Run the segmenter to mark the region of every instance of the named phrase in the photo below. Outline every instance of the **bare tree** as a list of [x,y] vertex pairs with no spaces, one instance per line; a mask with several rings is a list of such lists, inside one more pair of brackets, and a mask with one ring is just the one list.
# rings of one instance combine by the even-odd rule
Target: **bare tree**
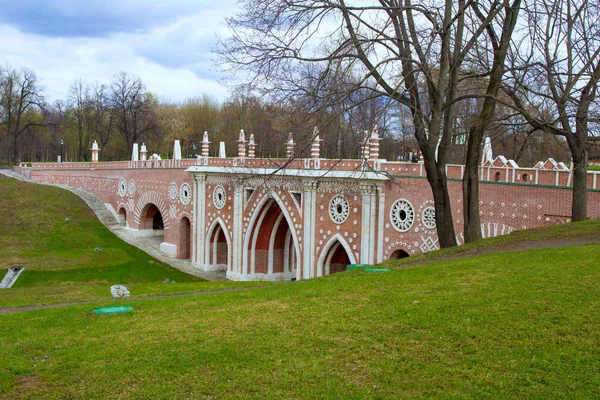
[[129,151],[133,148],[133,143],[138,142],[142,135],[146,133],[153,128],[152,113],[152,100],[147,92],[145,87],[140,78],[121,72],[114,77],[111,86],[110,105],[116,117],[117,130],[121,133]]
[[109,141],[114,130],[115,122],[115,113],[110,107],[110,94],[106,85],[97,83],[91,88],[90,101],[90,106],[93,112],[93,128],[95,137],[97,137],[100,142],[100,147],[105,148]]
[[479,179],[478,174],[481,157],[481,147],[486,130],[492,121],[496,105],[496,98],[501,87],[502,80],[505,70],[505,61],[509,47],[512,42],[512,35],[518,18],[521,0],[515,0],[511,1],[505,0],[502,3],[502,10],[499,14],[499,21],[494,20],[490,22],[486,21],[489,15],[482,10],[477,2],[473,2],[473,10],[485,26],[488,37],[492,46],[492,65],[489,71],[488,79],[489,79],[482,108],[480,112],[471,125],[469,132],[465,170],[463,178],[463,205],[464,231],[465,243],[482,239],[479,208]]
[[40,126],[44,124],[34,120],[25,120],[25,115],[33,109],[42,107],[44,100],[39,87],[35,73],[31,70],[24,68],[18,71],[8,68],[4,73],[1,80],[2,89],[0,102],[1,101],[4,114],[4,120],[2,123],[6,126],[7,138],[7,156],[9,165],[11,165],[19,159],[18,140],[22,133],[32,126]]
[[[513,107],[521,113],[532,127],[565,138],[571,152],[573,177],[572,221],[579,221],[587,218],[587,173],[588,149],[591,140],[598,140],[590,134],[591,110],[599,106],[597,98],[600,75],[600,6],[597,1],[577,0],[530,0],[526,9],[529,25],[528,46],[520,46],[513,59],[512,79],[505,88],[513,100]],[[524,54],[522,48],[527,47],[531,50]]]
[[[271,95],[279,95],[284,101],[300,93],[306,93],[319,97],[319,87],[327,83],[326,77],[333,73],[340,75],[340,70],[358,75],[357,83],[338,94],[337,102],[359,88],[370,89],[372,97],[380,96],[410,109],[415,136],[424,159],[424,163],[435,204],[437,229],[441,247],[455,246],[456,242],[445,169],[447,152],[451,143],[453,114],[458,94],[458,83],[468,78],[467,68],[463,68],[466,57],[473,51],[484,32],[503,9],[506,2],[498,1],[478,2],[480,10],[485,10],[483,17],[475,10],[473,1],[381,0],[372,2],[339,0],[310,1],[302,0],[246,0],[241,2],[243,11],[228,21],[232,34],[230,38],[222,42],[220,53],[223,61],[250,76],[249,83]],[[306,64],[319,65],[319,74],[304,76],[300,74]]]
[[78,144],[78,159],[81,161],[87,159],[87,150],[90,144],[90,139],[89,135],[86,135],[87,131],[87,120],[86,115],[90,101],[89,88],[80,78],[73,82],[69,90],[69,101],[73,112],[74,120],[77,132]]

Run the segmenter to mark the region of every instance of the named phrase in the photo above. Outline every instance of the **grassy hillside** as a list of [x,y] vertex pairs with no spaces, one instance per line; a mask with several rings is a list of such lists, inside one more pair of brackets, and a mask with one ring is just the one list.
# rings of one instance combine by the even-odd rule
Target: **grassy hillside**
[[[181,272],[157,260],[140,250],[120,240],[99,222],[95,215],[79,197],[62,189],[17,181],[0,174],[0,280],[4,277],[7,267],[16,264],[23,264],[26,268],[10,291],[0,291],[0,307],[7,306],[101,299],[110,297],[109,285],[126,283],[134,295],[158,294],[219,288],[235,285],[231,283],[206,283],[202,280]],[[161,283],[166,278],[176,281],[178,285],[165,285]]]
[[106,398],[141,399],[199,398],[415,398],[419,397],[498,398],[600,398],[600,269],[598,244],[575,247],[492,255],[397,269],[383,273],[350,271],[319,279],[240,292],[191,297],[127,302],[136,308],[128,314],[109,316],[92,315],[93,305],[0,315],[0,352],[0,398]]
[[[600,398],[600,243],[560,248],[484,255],[405,266],[406,259],[386,263],[393,271],[375,273],[353,270],[314,280],[272,285],[252,290],[166,298],[94,303],[0,315],[0,399],[56,399],[313,398],[345,399],[452,398],[490,399],[505,398]],[[161,294],[230,287],[239,283],[203,283],[182,275],[121,242],[104,229],[77,198],[62,190],[10,181],[0,176],[0,222],[11,229],[12,236],[0,233],[0,263],[30,263],[17,288],[0,291],[0,306],[107,298],[107,284],[128,279],[135,294]],[[598,232],[599,220],[525,232],[456,249],[432,253],[428,257],[443,257],[453,252],[468,252],[542,239],[571,238]],[[94,308],[116,304],[133,305],[133,312],[111,316],[93,315]],[[29,230],[19,227],[35,216],[45,218],[46,228]],[[179,281],[175,285],[157,283],[165,277]],[[92,249],[97,246],[105,250],[97,254]]]

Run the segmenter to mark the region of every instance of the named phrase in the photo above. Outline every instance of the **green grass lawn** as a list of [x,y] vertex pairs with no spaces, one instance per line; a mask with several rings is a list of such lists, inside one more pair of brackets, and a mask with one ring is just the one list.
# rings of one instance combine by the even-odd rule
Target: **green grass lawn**
[[[99,222],[95,215],[79,197],[63,189],[17,181],[0,174],[0,280],[4,277],[7,267],[16,264],[23,264],[26,268],[10,290],[0,290],[0,307],[73,301],[96,300],[110,298],[110,285],[126,284],[134,296],[142,296],[215,289],[252,284],[227,282],[211,283],[179,271],[155,259],[144,252],[122,241]],[[161,284],[167,277],[176,284]]]
[[135,310],[123,315],[100,316],[90,313],[98,304],[0,315],[0,398],[90,398],[157,399],[184,398],[451,398],[598,398],[600,394],[600,287],[599,244],[573,247],[502,254],[426,264],[378,274],[355,270],[313,280],[239,292],[191,297],[129,301]]
[[[488,255],[402,267],[402,260],[386,263],[391,272],[368,273],[360,269],[308,281],[271,285],[253,290],[179,297],[109,301],[0,315],[0,399],[80,399],[313,398],[346,399],[452,398],[489,399],[505,398],[582,399],[600,398],[600,243],[579,246]],[[213,290],[237,285],[229,282],[205,283],[181,274],[116,239],[99,224],[93,230],[94,219],[74,196],[61,190],[0,179],[0,200],[1,220],[16,218],[26,220],[24,213],[5,217],[7,203],[49,204],[47,230],[30,234],[11,222],[15,238],[0,235],[0,262],[9,263],[28,257],[30,265],[14,289],[0,291],[1,305],[36,304],[68,300],[108,299],[108,285],[128,280],[133,292],[148,295]],[[566,237],[597,232],[597,220],[496,239],[504,246],[512,240]],[[93,315],[93,308],[116,304],[133,305],[133,312],[110,316]],[[159,283],[165,276],[177,281],[176,285]],[[77,234],[63,241],[56,233]],[[87,251],[97,246],[105,250],[98,254]],[[469,246],[490,246],[494,243],[486,241]],[[51,198],[60,199],[61,206],[52,205]],[[41,206],[27,213],[44,213]],[[67,221],[71,229],[59,230]],[[37,202],[26,198],[38,195]],[[57,191],[49,195],[41,189]]]

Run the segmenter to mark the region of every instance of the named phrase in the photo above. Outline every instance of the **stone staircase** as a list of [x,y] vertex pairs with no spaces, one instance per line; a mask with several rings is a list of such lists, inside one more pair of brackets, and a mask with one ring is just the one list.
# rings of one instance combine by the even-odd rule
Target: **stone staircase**
[[70,188],[66,187],[64,188],[79,196],[94,212],[97,216],[100,221],[106,226],[112,229],[116,227],[120,228],[119,223],[112,212],[108,210],[104,203],[94,195],[87,192],[81,189],[75,188]]

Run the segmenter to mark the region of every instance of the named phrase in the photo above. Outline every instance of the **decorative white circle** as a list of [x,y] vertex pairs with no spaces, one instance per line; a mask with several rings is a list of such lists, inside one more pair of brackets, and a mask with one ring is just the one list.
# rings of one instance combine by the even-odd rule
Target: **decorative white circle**
[[401,232],[405,232],[409,230],[413,225],[415,216],[413,207],[409,201],[404,199],[398,199],[392,206],[390,210],[390,220],[393,226],[397,231]]
[[171,201],[175,201],[177,199],[178,191],[178,186],[174,182],[170,184],[168,194]]
[[188,183],[185,183],[181,185],[179,193],[180,197],[180,200],[182,204],[187,205],[190,203],[192,197],[192,193],[191,188]]
[[129,195],[133,195],[135,194],[136,186],[134,181],[132,180],[130,180],[128,184],[128,191]]
[[329,211],[330,217],[334,223],[339,224],[343,223],[348,218],[349,214],[349,204],[345,197],[341,195],[336,195],[329,201]]
[[127,192],[127,183],[125,179],[126,178],[121,178],[119,182],[118,190],[118,194],[122,197],[126,196]]
[[424,226],[429,229],[432,229],[436,227],[435,214],[435,209],[432,207],[427,207],[422,211],[421,218]]
[[220,185],[216,186],[213,192],[213,202],[215,206],[219,209],[222,209],[224,206],[226,201],[226,197],[224,188]]

